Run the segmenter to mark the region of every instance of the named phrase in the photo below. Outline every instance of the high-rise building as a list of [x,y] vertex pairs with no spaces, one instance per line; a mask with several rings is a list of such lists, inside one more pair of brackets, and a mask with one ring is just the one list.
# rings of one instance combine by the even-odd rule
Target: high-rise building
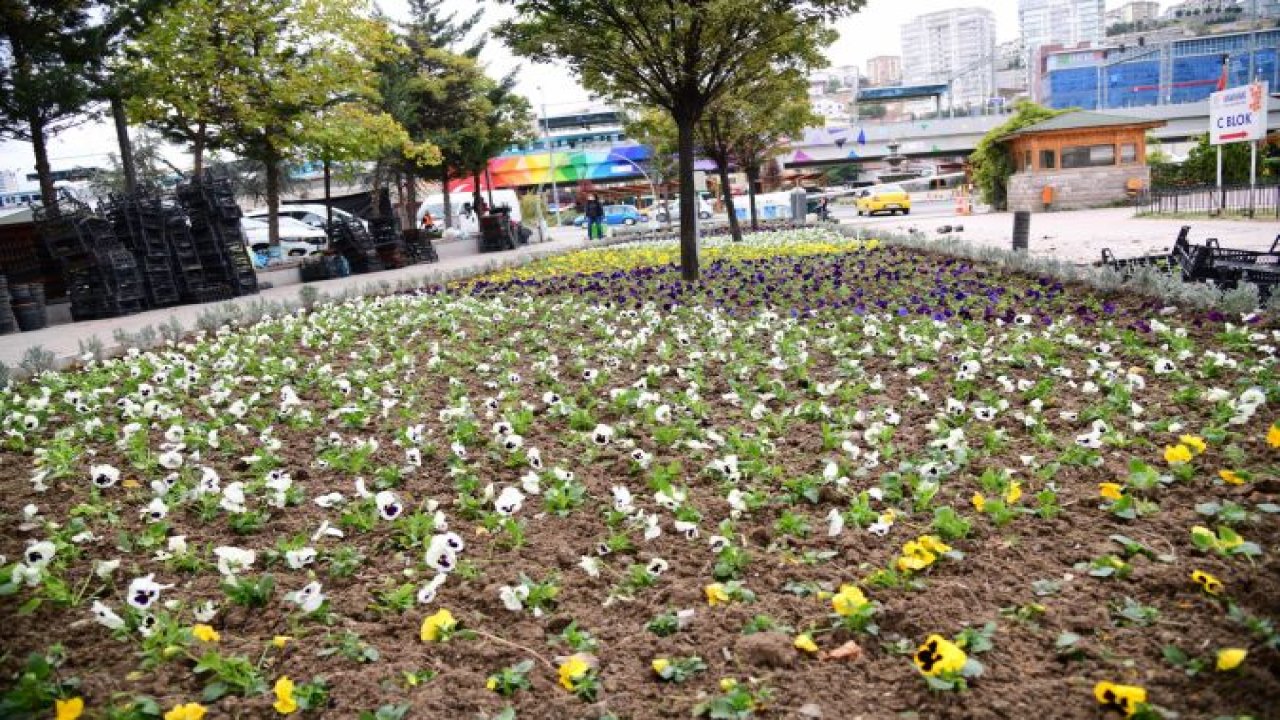
[[18,190],[18,175],[16,171],[12,170],[0,170],[0,192],[12,192]]
[[1019,22],[1022,41],[1029,54],[1034,55],[1040,46],[1054,44],[1069,47],[1084,43],[1099,43],[1105,38],[1105,0],[1019,0]]
[[903,84],[945,84],[949,86],[951,106],[982,106],[995,95],[995,17],[991,11],[981,8],[958,8],[919,16],[901,27]]
[[867,74],[869,85],[879,87],[896,85],[902,82],[902,60],[900,56],[878,56],[868,59],[867,64]]

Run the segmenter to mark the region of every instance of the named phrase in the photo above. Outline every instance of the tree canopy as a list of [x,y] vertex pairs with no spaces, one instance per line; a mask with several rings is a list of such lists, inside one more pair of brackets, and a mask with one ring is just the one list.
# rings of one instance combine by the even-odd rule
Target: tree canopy
[[674,0],[658,3],[605,0],[505,0],[517,10],[516,17],[499,25],[496,32],[518,53],[537,61],[565,61],[587,89],[610,99],[666,109],[677,126],[681,192],[681,266],[686,281],[698,278],[693,182],[694,128],[710,105],[732,89],[751,89],[769,76],[790,69],[805,71],[827,64],[820,51],[835,38],[827,23],[861,8],[866,0],[828,0],[743,2],[739,0]]

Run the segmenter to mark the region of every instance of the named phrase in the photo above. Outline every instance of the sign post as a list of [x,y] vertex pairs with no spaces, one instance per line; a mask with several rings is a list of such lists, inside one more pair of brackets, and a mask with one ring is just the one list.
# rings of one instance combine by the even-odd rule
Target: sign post
[[1225,193],[1222,176],[1222,145],[1238,142],[1249,142],[1251,146],[1250,183],[1251,205],[1253,191],[1256,181],[1257,142],[1265,138],[1267,130],[1269,86],[1267,82],[1255,82],[1249,85],[1219,91],[1210,95],[1210,143],[1217,147],[1217,180],[1220,197],[1220,212],[1225,204]]

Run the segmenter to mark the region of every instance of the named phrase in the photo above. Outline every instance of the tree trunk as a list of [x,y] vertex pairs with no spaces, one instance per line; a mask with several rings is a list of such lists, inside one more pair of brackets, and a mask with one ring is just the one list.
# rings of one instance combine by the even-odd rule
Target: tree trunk
[[118,143],[126,193],[131,194],[135,193],[137,189],[137,176],[132,145],[128,133],[128,120],[123,101],[118,92],[112,92],[110,99],[110,104]]
[[324,181],[324,195],[326,211],[326,224],[331,226],[333,222],[333,212],[331,196],[331,162],[328,158],[323,161]]
[[756,200],[757,187],[759,172],[759,168],[753,168],[749,167],[746,169],[748,180],[748,194],[749,200],[751,228],[753,232],[758,231],[758,218]]
[[57,196],[51,175],[51,169],[48,158],[45,131],[45,122],[38,112],[31,114],[29,121],[30,131],[36,163],[36,167],[43,206],[52,211],[52,214],[57,214]]
[[[479,171],[473,169],[472,173],[473,187],[473,198],[472,207],[477,213],[477,217],[479,216],[478,209],[482,202],[481,177]],[[492,213],[492,207],[488,210]]]
[[273,246],[279,246],[279,218],[278,211],[280,198],[279,165],[279,160],[272,151],[264,155],[266,193],[268,206],[269,244]]
[[206,141],[206,124],[202,122],[198,124],[192,148],[193,160],[193,178],[198,181],[201,179],[203,168],[204,153]]
[[406,210],[408,217],[408,225],[405,227],[413,227],[416,223],[417,213],[418,207],[416,177],[416,173],[412,167],[405,174],[405,188],[404,203],[407,205]]
[[690,282],[697,281],[700,276],[697,237],[696,194],[694,186],[694,133],[696,118],[686,113],[679,113],[675,119],[678,131],[678,172],[680,192],[680,262],[683,280]]
[[452,227],[452,211],[449,186],[449,177],[448,164],[446,160],[442,160],[441,170],[442,172],[442,187],[441,191],[443,203],[444,224],[444,228],[448,229]]
[[741,228],[735,210],[729,178],[727,162],[717,162],[724,201],[729,223],[732,239],[736,242],[742,242]]

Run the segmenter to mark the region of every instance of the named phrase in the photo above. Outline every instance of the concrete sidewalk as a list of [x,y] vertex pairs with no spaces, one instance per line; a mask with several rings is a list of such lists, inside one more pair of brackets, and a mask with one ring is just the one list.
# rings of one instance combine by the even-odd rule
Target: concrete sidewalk
[[175,319],[187,330],[196,330],[197,319],[211,308],[232,304],[246,307],[259,302],[297,301],[301,288],[310,286],[327,295],[336,296],[359,291],[369,286],[392,289],[402,282],[424,279],[429,283],[441,283],[455,278],[478,274],[500,267],[525,263],[544,256],[580,249],[590,245],[582,228],[553,228],[547,242],[522,246],[514,251],[480,254],[474,241],[462,240],[437,244],[439,262],[303,284],[290,284],[262,290],[259,294],[216,303],[197,304],[158,309],[127,316],[54,325],[40,330],[0,336],[0,362],[12,369],[19,364],[29,349],[38,346],[54,354],[57,365],[62,366],[81,355],[80,344],[95,337],[100,340],[110,356],[120,351],[114,336],[118,331],[134,335],[148,326],[156,328]]
[[[1217,238],[1224,247],[1257,250],[1267,250],[1280,232],[1280,224],[1273,220],[1175,219],[1136,217],[1133,208],[1109,208],[1032,214],[1028,249],[1033,255],[1051,257],[1075,263],[1093,263],[1099,261],[1102,249],[1108,248],[1121,258],[1169,252],[1182,226],[1191,226],[1191,242],[1202,243],[1209,238]],[[951,237],[977,244],[1009,249],[1012,243],[1013,215],[1006,212],[966,216],[952,215],[845,220],[842,224],[852,227],[862,227],[868,235],[878,232],[896,232],[904,234],[914,229],[932,238]],[[962,232],[941,235],[936,230],[947,225],[964,227]]]

